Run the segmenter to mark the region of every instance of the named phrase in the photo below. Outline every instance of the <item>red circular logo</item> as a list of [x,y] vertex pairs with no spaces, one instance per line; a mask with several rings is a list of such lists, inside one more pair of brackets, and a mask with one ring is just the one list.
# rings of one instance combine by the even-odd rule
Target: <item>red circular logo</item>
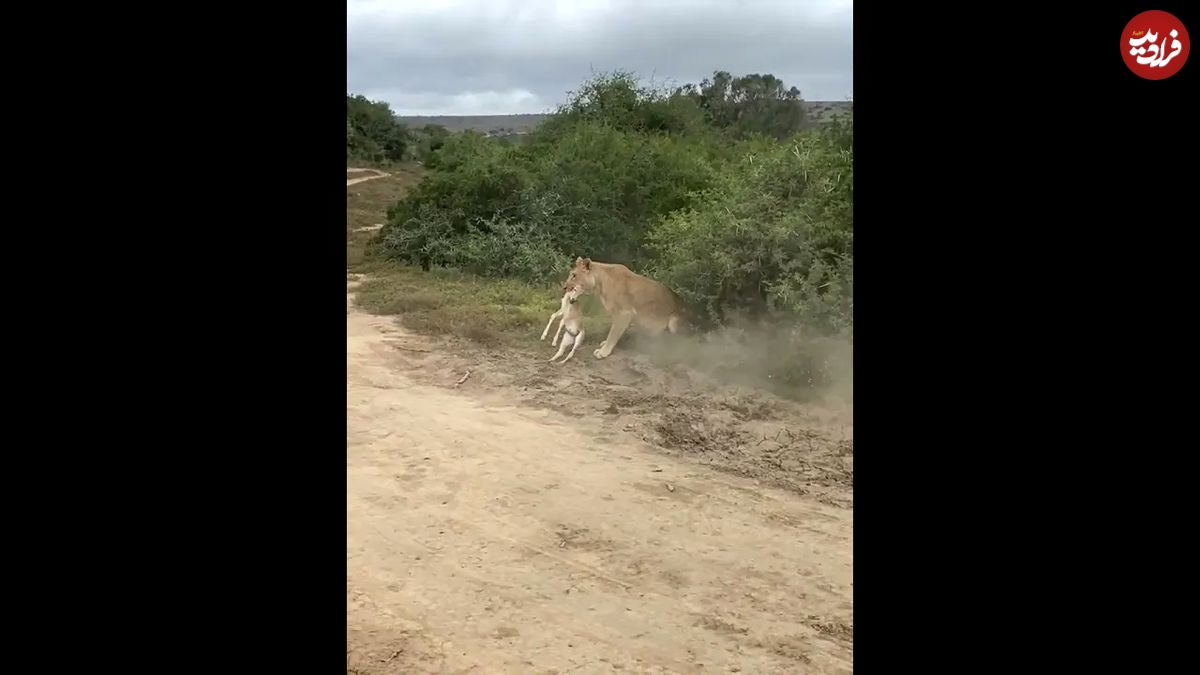
[[1128,23],[1121,37],[1121,52],[1126,65],[1137,75],[1148,80],[1160,80],[1168,78],[1178,72],[1186,61],[1190,51],[1190,40],[1186,29],[1177,17],[1165,11],[1151,10],[1140,13]]

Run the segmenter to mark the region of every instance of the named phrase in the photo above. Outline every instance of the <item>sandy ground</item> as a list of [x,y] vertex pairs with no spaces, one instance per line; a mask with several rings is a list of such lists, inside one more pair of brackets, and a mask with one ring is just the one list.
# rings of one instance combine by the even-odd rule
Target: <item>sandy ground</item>
[[395,319],[370,315],[353,308],[353,277],[347,295],[347,673],[852,673],[852,437],[830,416],[658,372],[619,351],[605,361],[579,357],[562,367],[515,353],[486,352],[451,339],[433,339],[411,334]]

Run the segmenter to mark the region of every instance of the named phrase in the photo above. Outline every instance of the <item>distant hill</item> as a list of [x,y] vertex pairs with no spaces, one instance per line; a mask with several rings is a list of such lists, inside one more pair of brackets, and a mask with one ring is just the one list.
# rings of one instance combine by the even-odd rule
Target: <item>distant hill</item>
[[[420,127],[430,124],[439,125],[451,132],[459,132],[469,130],[497,136],[522,135],[532,130],[550,115],[544,114],[520,114],[516,115],[454,116],[400,116],[399,121],[410,127]],[[828,121],[834,114],[849,110],[852,104],[848,101],[805,101],[809,119],[819,123]]]
[[412,128],[432,124],[441,126],[451,132],[458,132],[470,130],[485,133],[517,133],[530,131],[549,116],[545,114],[519,114],[515,115],[453,116],[399,116],[400,122]]

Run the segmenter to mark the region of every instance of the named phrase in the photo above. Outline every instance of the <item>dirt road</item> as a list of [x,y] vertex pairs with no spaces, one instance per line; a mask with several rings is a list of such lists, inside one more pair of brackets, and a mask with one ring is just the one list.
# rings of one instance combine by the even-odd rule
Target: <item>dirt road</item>
[[440,366],[438,341],[407,333],[394,319],[366,314],[352,307],[353,281],[347,295],[347,554],[347,673],[852,673],[852,511],[663,454],[637,439],[613,430],[614,419],[572,406],[533,408],[501,388],[480,396],[470,379],[455,389],[456,376],[421,377]]
[[386,177],[390,175],[382,171],[373,169],[351,168],[347,168],[347,174],[371,172],[375,175],[361,176],[347,179],[347,187],[370,180]]

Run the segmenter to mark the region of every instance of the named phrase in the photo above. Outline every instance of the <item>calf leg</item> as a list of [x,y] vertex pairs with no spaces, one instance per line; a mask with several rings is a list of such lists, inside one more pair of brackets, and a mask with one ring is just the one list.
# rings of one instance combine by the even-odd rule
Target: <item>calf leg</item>
[[560,320],[557,328],[555,332],[554,338],[552,342],[552,346],[557,345],[559,341],[563,334],[565,327],[566,316],[564,315]]
[[[540,339],[544,341],[549,333],[550,327],[554,321],[562,316],[562,312],[561,309],[552,314],[540,338]],[[556,340],[557,338],[557,332],[556,334]],[[561,321],[560,326],[561,328]]]
[[575,338],[568,331],[563,337],[557,352],[553,357],[549,359],[549,362],[553,362],[564,354],[567,348],[571,346]]
[[570,353],[565,357],[561,363],[565,363],[571,359],[584,338],[585,332],[581,327],[579,332],[573,339],[573,344]]

